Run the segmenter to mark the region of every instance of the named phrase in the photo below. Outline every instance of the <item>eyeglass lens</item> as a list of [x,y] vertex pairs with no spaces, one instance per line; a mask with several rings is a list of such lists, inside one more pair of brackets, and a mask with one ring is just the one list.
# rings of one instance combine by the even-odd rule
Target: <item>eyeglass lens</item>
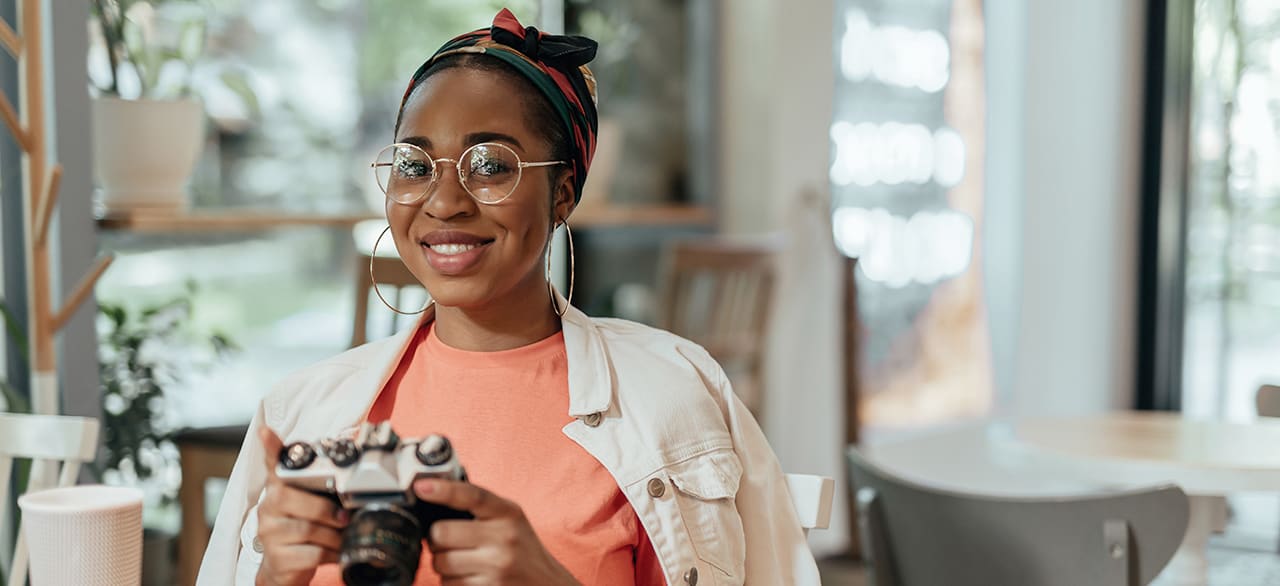
[[[387,147],[380,152],[374,166],[378,184],[387,196],[394,201],[407,204],[416,203],[431,189],[442,173],[451,172],[448,168],[453,161],[438,160],[446,166],[440,169],[425,151],[413,145],[395,144]],[[463,153],[461,161],[457,166],[460,181],[465,189],[479,201],[491,203],[503,200],[512,193],[519,181],[521,173],[519,157],[510,148],[496,144],[478,144]]]

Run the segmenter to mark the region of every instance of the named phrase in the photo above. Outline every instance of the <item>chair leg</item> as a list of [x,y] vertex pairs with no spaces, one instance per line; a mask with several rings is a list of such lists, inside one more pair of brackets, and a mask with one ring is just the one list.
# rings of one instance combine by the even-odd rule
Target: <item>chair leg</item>
[[874,586],[894,586],[899,583],[895,570],[892,566],[888,540],[884,530],[880,497],[874,489],[864,486],[856,491],[861,551],[863,561],[867,566],[869,574],[869,585]]

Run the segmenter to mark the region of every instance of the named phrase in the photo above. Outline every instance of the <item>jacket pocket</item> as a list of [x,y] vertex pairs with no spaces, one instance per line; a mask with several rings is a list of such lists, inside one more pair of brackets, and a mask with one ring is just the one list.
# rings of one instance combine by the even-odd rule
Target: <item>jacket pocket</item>
[[712,583],[741,584],[744,578],[746,545],[742,522],[735,501],[742,473],[741,463],[732,449],[719,449],[666,467],[667,474],[676,490],[676,498],[684,525],[699,559],[715,568],[722,576]]

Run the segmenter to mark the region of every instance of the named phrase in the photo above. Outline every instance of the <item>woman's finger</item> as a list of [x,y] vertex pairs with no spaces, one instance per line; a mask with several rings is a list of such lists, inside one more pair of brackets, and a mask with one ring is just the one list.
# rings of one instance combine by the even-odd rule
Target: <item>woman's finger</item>
[[469,549],[477,547],[485,543],[485,528],[481,521],[467,520],[438,520],[432,524],[429,534],[428,544],[433,553],[459,549]]
[[485,574],[492,565],[490,558],[494,552],[484,549],[463,549],[431,554],[433,568],[446,584],[451,579],[462,579],[472,576]]
[[286,484],[277,479],[270,482],[267,497],[264,505],[271,514],[308,521],[337,529],[346,527],[348,520],[347,510],[340,508],[333,500]]
[[467,482],[430,478],[417,480],[413,485],[416,496],[425,501],[446,506],[457,510],[470,512],[478,519],[489,519],[523,514],[518,505],[476,485]]
[[264,450],[264,458],[268,473],[270,479],[276,477],[276,466],[279,460],[279,455],[283,445],[282,441],[271,428],[264,424],[258,427],[258,437]]
[[282,544],[267,552],[270,559],[270,566],[273,572],[286,573],[313,570],[319,565],[338,562],[338,551],[324,548],[309,544]]

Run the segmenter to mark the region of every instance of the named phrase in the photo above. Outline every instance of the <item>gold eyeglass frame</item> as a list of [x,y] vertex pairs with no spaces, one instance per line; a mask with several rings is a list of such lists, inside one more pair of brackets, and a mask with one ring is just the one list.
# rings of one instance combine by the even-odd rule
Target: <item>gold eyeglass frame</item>
[[[378,158],[389,149],[407,147],[419,151],[432,165],[430,181],[426,183],[421,193],[414,200],[403,202],[390,197],[381,181],[377,181],[377,169],[384,166],[389,167],[394,165],[394,153],[392,162],[380,163],[376,160],[369,165],[375,174],[375,181],[388,199],[400,205],[416,205],[423,201],[431,190],[441,179],[438,162],[452,162],[458,175],[459,183],[473,200],[480,204],[489,205],[499,204],[508,199],[517,189],[522,179],[524,169],[532,167],[545,167],[559,165],[568,165],[567,161],[524,162],[513,148],[501,143],[491,142],[478,143],[467,148],[457,159],[432,157],[425,149],[410,143],[397,142],[387,146],[379,151]],[[496,147],[504,149],[514,157],[517,163],[517,177],[509,192],[501,198],[493,201],[484,201],[474,194],[463,177],[462,160],[467,159],[470,152],[479,147]]]

